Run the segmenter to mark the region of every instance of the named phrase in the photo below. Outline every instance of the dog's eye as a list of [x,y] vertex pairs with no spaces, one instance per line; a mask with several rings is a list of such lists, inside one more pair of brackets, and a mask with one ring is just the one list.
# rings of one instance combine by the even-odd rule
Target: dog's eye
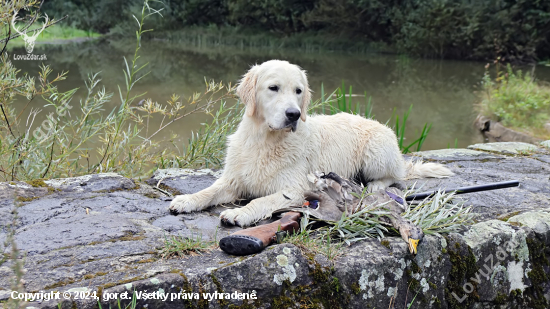
[[301,94],[302,92],[303,91],[299,88],[296,89],[296,94]]
[[273,91],[277,92],[279,88],[279,87],[275,85],[273,86],[269,86],[268,88]]

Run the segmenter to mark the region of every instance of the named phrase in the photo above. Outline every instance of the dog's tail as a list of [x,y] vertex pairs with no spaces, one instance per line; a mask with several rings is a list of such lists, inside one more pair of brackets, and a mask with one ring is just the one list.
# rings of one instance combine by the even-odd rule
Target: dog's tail
[[424,178],[430,177],[435,178],[443,178],[448,177],[454,175],[454,173],[446,167],[441,164],[435,163],[424,163],[421,161],[414,162],[406,161],[407,176],[406,177],[407,179]]

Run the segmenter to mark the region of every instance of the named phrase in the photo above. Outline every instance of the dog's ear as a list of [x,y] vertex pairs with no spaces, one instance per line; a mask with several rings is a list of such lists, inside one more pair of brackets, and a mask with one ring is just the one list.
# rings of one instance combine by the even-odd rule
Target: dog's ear
[[307,78],[306,73],[304,70],[300,70],[303,80],[304,78],[305,84],[305,88],[303,91],[302,101],[301,110],[301,117],[300,115],[301,120],[305,122],[306,121],[307,113],[308,108],[311,100],[311,90],[310,90]]
[[254,65],[243,77],[240,82],[236,89],[237,94],[245,105],[246,111],[246,115],[253,116],[256,106],[256,82],[257,84],[259,65]]

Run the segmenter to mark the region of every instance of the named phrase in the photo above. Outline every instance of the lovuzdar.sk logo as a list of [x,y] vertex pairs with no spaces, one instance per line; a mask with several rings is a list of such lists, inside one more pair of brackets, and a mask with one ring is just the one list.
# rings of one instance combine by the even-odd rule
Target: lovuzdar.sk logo
[[[45,14],[44,19],[44,23],[40,30],[36,29],[32,31],[25,31],[28,29],[23,29],[23,31],[17,28],[16,24],[17,16],[19,11],[15,11],[14,15],[12,19],[11,24],[12,28],[22,37],[25,43],[25,48],[27,52],[27,55],[14,55],[14,60],[47,60],[45,55],[36,55],[32,54],[37,37],[43,32],[47,25],[49,20],[47,14]],[[35,33],[33,35],[29,35],[29,33],[33,32]]]

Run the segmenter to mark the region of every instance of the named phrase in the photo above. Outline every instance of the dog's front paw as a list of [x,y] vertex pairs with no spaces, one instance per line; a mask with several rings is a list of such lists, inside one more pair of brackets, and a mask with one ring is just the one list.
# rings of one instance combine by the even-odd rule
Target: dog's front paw
[[241,227],[244,227],[252,224],[254,221],[247,213],[240,208],[235,208],[237,209],[229,209],[224,211],[220,214],[220,218],[223,223],[233,225],[237,225]]
[[381,190],[385,189],[391,184],[391,180],[389,184],[387,181],[381,180],[374,180],[376,181],[372,181],[367,184],[367,191],[368,193],[372,193]]
[[177,195],[171,202],[169,208],[170,212],[177,214],[178,213],[187,213],[200,210],[199,206],[197,202],[193,197],[192,195]]

